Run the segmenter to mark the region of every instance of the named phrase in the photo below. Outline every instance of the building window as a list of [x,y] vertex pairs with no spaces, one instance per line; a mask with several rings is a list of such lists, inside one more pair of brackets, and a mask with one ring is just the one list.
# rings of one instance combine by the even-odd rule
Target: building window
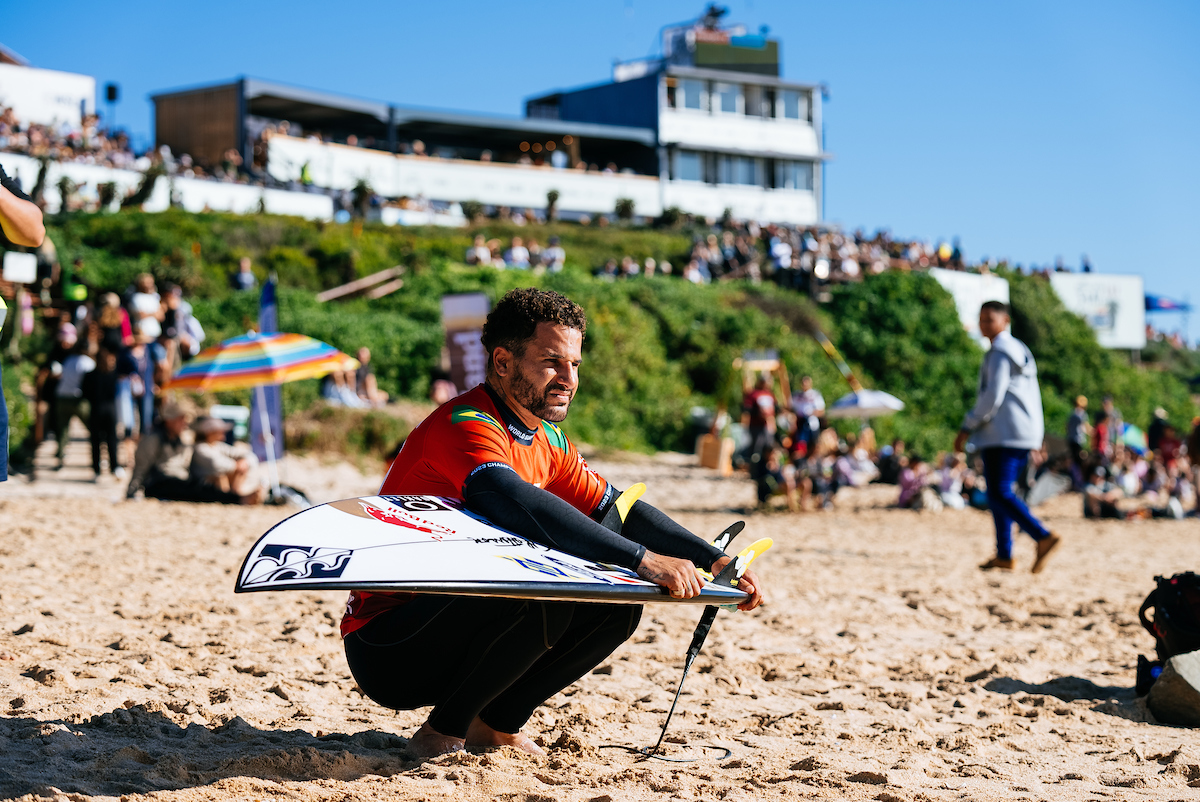
[[717,102],[717,106],[722,113],[736,114],[739,110],[740,87],[736,84],[718,83],[714,85]]
[[745,115],[757,117],[769,116],[766,109],[765,94],[762,87],[754,85],[746,85],[744,88],[744,103]]
[[752,185],[761,185],[759,166],[759,161],[755,158],[726,155],[722,155],[717,158],[718,174],[718,183],[725,184]]
[[813,184],[814,166],[812,162],[804,161],[796,161],[780,160],[775,162],[775,188],[808,191],[813,191]]
[[703,81],[692,79],[685,79],[681,81],[684,98],[684,107],[690,109],[703,110],[706,106],[705,89]]
[[780,107],[782,111],[782,118],[809,121],[809,103],[807,94],[796,90],[782,90],[780,94]]
[[680,150],[675,153],[675,164],[674,177],[679,180],[698,181],[704,181],[702,153],[692,151]]

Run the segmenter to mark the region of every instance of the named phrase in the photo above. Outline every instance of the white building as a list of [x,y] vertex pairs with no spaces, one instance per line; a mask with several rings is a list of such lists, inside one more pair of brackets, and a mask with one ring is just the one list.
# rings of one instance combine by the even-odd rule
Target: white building
[[218,164],[232,148],[278,181],[347,191],[363,180],[382,196],[449,203],[473,201],[496,207],[544,209],[550,192],[558,192],[557,206],[561,214],[612,214],[619,199],[632,200],[638,216],[657,216],[669,208],[714,219],[728,210],[735,218],[795,224],[819,223],[822,197],[821,89],[779,79],[778,41],[719,24],[719,16],[710,13],[695,23],[665,30],[662,57],[615,65],[612,82],[528,99],[524,118],[444,112],[375,102],[247,78],[228,83],[156,95],[156,138],[177,154],[187,153],[202,164]]
[[17,118],[24,124],[31,123],[50,126],[67,125],[78,129],[84,116],[93,113],[95,108],[95,80],[93,76],[30,67],[17,55],[0,46],[0,107],[12,108]]

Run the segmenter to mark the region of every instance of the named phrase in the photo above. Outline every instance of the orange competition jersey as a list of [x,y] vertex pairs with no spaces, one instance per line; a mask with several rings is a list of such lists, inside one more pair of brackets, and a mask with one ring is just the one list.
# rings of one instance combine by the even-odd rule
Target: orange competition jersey
[[[571,442],[555,424],[545,421],[535,430],[528,429],[485,385],[480,385],[439,407],[410,434],[387,474],[379,495],[434,495],[462,500],[466,484],[475,473],[491,467],[504,466],[512,468],[521,479],[554,494],[588,516],[609,501],[614,491],[607,481],[591,470]],[[352,591],[340,629],[343,637],[365,625],[371,618],[410,599],[413,595]]]

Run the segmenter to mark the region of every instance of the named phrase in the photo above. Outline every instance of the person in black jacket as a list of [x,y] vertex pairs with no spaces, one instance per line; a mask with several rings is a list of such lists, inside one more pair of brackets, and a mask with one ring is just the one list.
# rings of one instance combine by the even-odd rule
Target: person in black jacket
[[120,463],[117,433],[117,416],[116,401],[120,376],[116,371],[117,359],[115,353],[102,349],[98,355],[96,369],[86,374],[82,382],[83,397],[89,402],[90,410],[89,426],[92,455],[92,463],[96,482],[101,477],[101,464],[100,456],[102,443],[107,447],[110,473],[118,479],[126,474]]

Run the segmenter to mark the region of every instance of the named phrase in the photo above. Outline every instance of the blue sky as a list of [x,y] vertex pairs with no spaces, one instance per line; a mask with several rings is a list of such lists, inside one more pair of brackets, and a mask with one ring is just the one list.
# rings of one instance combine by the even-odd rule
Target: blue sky
[[[1200,2],[1014,1],[1005,3],[945,2],[730,0],[730,19],[769,28],[782,41],[783,75],[796,81],[827,82],[832,96],[826,109],[827,147],[836,157],[827,170],[827,216],[843,225],[931,239],[960,236],[969,257],[1006,257],[1026,265],[1052,263],[1058,255],[1074,266],[1085,252],[1099,272],[1143,274],[1148,291],[1200,300],[1200,41]],[[112,9],[67,0],[57,3],[6,4],[1,42],[42,67],[87,73],[122,86],[116,119],[148,143],[152,130],[150,92],[245,75],[408,104],[519,115],[523,98],[546,90],[606,80],[613,60],[641,57],[655,49],[661,26],[698,16],[703,2],[656,1],[388,3],[344,6],[300,0],[289,2],[123,3]],[[1153,318],[1168,331],[1180,325],[1174,316]],[[1191,339],[1200,337],[1199,313],[1191,320]]]

